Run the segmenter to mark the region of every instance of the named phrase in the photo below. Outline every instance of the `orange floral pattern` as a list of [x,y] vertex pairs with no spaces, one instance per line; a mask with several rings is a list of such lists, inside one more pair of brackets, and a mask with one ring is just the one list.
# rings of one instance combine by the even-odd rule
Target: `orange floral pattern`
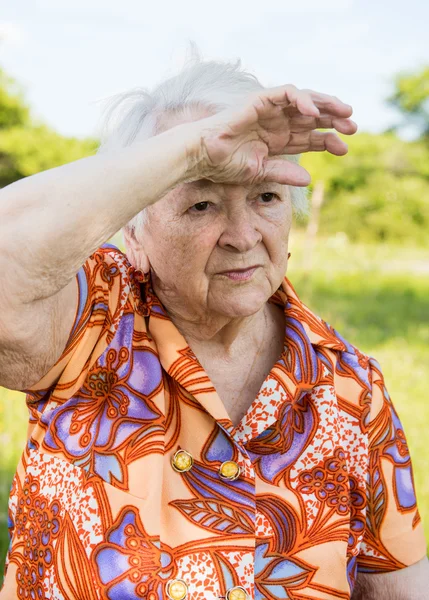
[[[10,544],[0,599],[48,598],[85,600],[164,599],[169,580],[181,579],[187,584],[188,600],[217,600],[235,586],[243,587],[251,599],[350,598],[358,571],[377,573],[396,570],[415,563],[425,555],[426,547],[416,503],[411,462],[404,432],[386,387],[378,360],[361,352],[301,302],[288,277],[269,301],[284,309],[286,320],[284,349],[240,423],[235,428],[209,377],[155,295],[149,277],[134,268],[118,248],[105,244],[89,257],[78,273],[79,303],[66,348],[57,362],[39,382],[25,391],[29,415],[28,438],[12,484],[9,505]],[[183,473],[172,468],[171,459],[180,448],[193,455],[192,467]],[[229,480],[218,475],[221,464],[233,460],[241,467],[238,478]]]

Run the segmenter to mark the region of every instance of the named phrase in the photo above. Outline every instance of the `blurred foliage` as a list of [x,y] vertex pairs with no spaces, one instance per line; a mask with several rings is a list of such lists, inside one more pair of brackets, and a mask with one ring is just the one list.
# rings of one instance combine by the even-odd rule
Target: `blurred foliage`
[[0,67],[0,130],[16,126],[27,126],[30,122],[30,110],[23,98],[23,94],[16,81],[8,75]]
[[16,81],[0,69],[0,187],[3,187],[21,178],[94,154],[98,144],[97,140],[91,139],[81,140],[75,137],[70,138],[62,136],[51,129],[45,124],[38,122],[31,117],[30,110],[23,97],[23,93]]
[[424,138],[429,142],[429,66],[426,66],[416,73],[404,73],[398,74],[395,80],[395,92],[386,100],[393,106],[399,109],[405,118],[405,120],[411,121],[418,126],[421,132],[421,137]]
[[393,131],[380,135],[362,133],[349,137],[343,136],[350,149],[347,155],[340,157],[324,152],[303,154],[300,162],[310,173],[312,177],[311,189],[316,181],[321,180],[325,183],[325,196],[320,218],[320,231],[327,235],[340,231],[344,232],[351,241],[409,242],[415,245],[427,245],[429,224],[429,147],[420,141],[409,142],[402,140]]
[[84,157],[94,154],[97,146],[96,142],[91,140],[80,140],[76,138],[67,138],[58,134],[44,125],[26,127],[13,127],[4,132],[0,132],[0,188],[18,179],[77,160]]
[[341,136],[349,146],[349,153],[341,158],[325,152],[304,154],[300,162],[311,174],[313,182],[310,187],[310,192],[316,181],[323,180],[325,189],[324,203],[321,212],[319,229],[325,236],[341,231],[353,242],[393,242],[410,243],[417,246],[427,246],[429,223],[429,66],[415,73],[402,73],[394,79],[394,93],[387,99],[387,103],[394,106],[400,111],[404,124],[419,124],[420,137],[412,141],[405,141],[396,134],[399,127],[393,126],[383,134],[358,133],[353,136]]

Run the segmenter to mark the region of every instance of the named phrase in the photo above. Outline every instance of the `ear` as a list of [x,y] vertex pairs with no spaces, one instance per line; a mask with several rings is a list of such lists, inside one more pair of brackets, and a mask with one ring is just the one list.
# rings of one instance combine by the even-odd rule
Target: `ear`
[[150,270],[150,264],[149,259],[140,241],[136,237],[133,229],[125,226],[122,230],[123,237],[126,248],[126,254],[131,264],[136,268],[147,274]]

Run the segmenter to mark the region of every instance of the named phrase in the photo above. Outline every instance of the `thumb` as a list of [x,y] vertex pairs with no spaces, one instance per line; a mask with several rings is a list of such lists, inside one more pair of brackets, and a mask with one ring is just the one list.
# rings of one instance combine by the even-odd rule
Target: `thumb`
[[281,184],[288,184],[296,186],[308,186],[311,182],[311,177],[307,170],[303,167],[286,159],[275,159],[270,159],[266,160],[263,166],[263,170],[262,177],[257,178],[268,182],[277,182]]

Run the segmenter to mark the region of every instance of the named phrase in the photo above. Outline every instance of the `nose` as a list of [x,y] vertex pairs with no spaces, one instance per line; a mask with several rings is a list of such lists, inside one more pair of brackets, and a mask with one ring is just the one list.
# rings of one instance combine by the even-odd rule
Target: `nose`
[[226,250],[244,253],[250,251],[261,242],[262,236],[256,225],[254,216],[249,209],[243,209],[231,211],[226,217],[224,228],[218,242],[219,246]]

